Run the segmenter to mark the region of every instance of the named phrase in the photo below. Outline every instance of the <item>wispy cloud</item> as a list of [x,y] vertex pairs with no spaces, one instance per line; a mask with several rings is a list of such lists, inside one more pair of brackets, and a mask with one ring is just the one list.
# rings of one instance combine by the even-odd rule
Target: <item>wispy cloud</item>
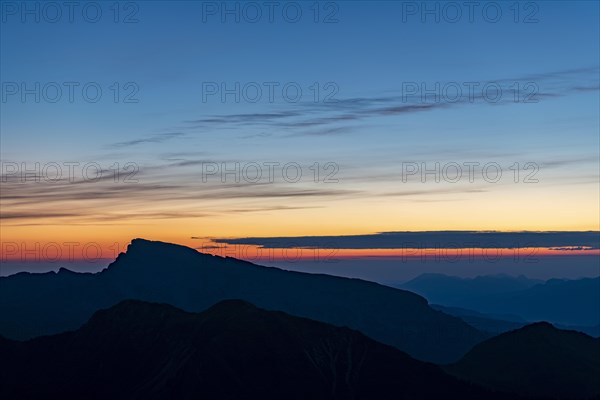
[[295,104],[293,110],[282,111],[270,113],[260,113],[216,115],[198,119],[184,121],[185,129],[214,128],[223,128],[229,126],[254,126],[295,129],[297,133],[285,136],[289,137],[298,135],[317,136],[352,132],[348,127],[331,127],[317,131],[311,131],[303,128],[322,127],[351,122],[353,123],[375,117],[392,117],[474,105],[494,105],[514,103],[515,88],[511,87],[515,82],[536,84],[536,89],[531,100],[540,101],[565,96],[573,93],[599,91],[598,81],[599,66],[543,73],[531,74],[511,79],[507,78],[478,82],[480,88],[489,83],[500,84],[505,95],[497,102],[490,102],[480,93],[472,94],[466,89],[461,97],[452,101],[436,101],[429,99],[422,99],[420,95],[393,94],[386,96],[340,99],[332,102]]
[[[115,223],[146,219],[200,218],[210,216],[258,212],[270,212],[321,207],[321,200],[350,198],[361,195],[361,191],[329,185],[318,185],[311,181],[292,183],[281,180],[270,182],[236,182],[232,177],[225,183],[218,177],[203,182],[199,169],[200,160],[187,160],[161,165],[152,165],[140,168],[137,182],[115,182],[112,173],[97,180],[78,179],[73,181],[66,179],[48,182],[31,176],[24,182],[17,176],[3,177],[0,199],[2,206],[0,217],[3,225],[30,225],[42,221],[46,224]],[[301,202],[289,204],[293,199],[302,199]]]
[[167,141],[185,136],[185,133],[179,132],[168,132],[164,133],[154,134],[148,137],[142,138],[126,141],[114,143],[109,146],[112,147],[121,147],[134,146],[142,144],[151,143],[162,143]]

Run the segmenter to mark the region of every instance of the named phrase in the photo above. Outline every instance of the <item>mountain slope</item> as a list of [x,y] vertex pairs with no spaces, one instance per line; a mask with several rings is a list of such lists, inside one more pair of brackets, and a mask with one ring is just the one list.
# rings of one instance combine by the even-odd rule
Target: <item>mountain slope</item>
[[[505,315],[507,316],[499,316],[480,313],[476,311],[454,307],[448,307],[435,304],[430,304],[431,307],[446,314],[455,316],[461,319],[478,330],[483,332],[487,332],[492,336],[502,333],[521,328],[532,323],[534,321],[527,321],[517,316]],[[593,337],[600,337],[600,326],[582,326],[554,324],[557,328],[565,330],[571,330],[581,332]]]
[[276,399],[494,399],[509,398],[457,380],[435,365],[418,361],[391,347],[378,343],[355,331],[281,313],[264,311],[238,299],[219,303],[201,314],[187,313],[168,305],[126,300],[107,310],[99,311],[77,331],[37,338],[26,342],[0,341],[0,398],[87,398],[181,399],[202,398],[236,399],[245,398]]
[[484,332],[488,332],[493,335],[495,335],[519,328],[529,324],[531,322],[515,319],[517,320],[510,320],[499,318],[495,318],[493,316],[466,309],[453,307],[447,307],[435,304],[431,304],[431,307],[437,310],[460,318],[467,323],[477,329]]
[[77,274],[65,270],[48,274],[22,274],[0,279],[0,334],[10,338],[22,339],[44,334],[57,333],[78,328],[98,309],[109,307],[125,299],[134,299],[171,304],[187,311],[199,312],[224,299],[236,298],[244,300],[266,309],[283,311],[292,314],[358,330],[379,341],[392,345],[418,359],[445,363],[455,361],[486,336],[461,320],[430,308],[425,299],[413,293],[361,280],[294,272],[260,266],[235,259],[202,254],[190,248],[172,244],[135,239],[124,252],[105,270],[97,274]]
[[582,333],[557,329],[550,324],[542,322],[529,325],[520,329],[502,334],[478,344],[457,363],[449,366],[445,369],[456,376],[496,389],[528,395],[567,399],[589,398],[600,395],[600,339],[591,337]]

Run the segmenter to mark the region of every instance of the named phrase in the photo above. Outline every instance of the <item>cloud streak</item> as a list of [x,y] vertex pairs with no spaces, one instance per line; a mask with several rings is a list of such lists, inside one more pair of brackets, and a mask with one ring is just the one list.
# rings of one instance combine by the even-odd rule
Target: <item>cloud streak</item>
[[165,133],[155,134],[148,137],[142,138],[126,141],[114,143],[109,146],[115,148],[119,148],[133,146],[150,143],[162,143],[167,141],[185,136],[187,134],[180,132],[169,132]]
[[474,248],[506,249],[525,248],[557,248],[574,247],[590,249],[600,249],[600,232],[596,231],[546,232],[507,232],[485,231],[424,231],[422,232],[387,232],[365,235],[335,236],[270,237],[222,238],[215,238],[212,242],[231,245],[253,245],[265,248],[284,248],[288,247],[309,248],[354,249],[391,249],[414,248],[453,248],[457,249]]
[[[511,87],[516,81],[522,84],[533,83],[538,87],[530,100],[538,101],[565,96],[574,93],[600,91],[598,83],[589,83],[597,78],[600,67],[591,67],[527,75],[517,78],[477,82],[481,88],[487,84],[499,84],[503,91],[503,97],[497,102],[491,101],[479,92],[475,94],[467,93],[452,101],[430,101],[421,99],[421,95],[393,95],[384,97],[340,99],[332,102],[295,104],[293,110],[270,113],[260,113],[215,115],[200,119],[183,121],[187,129],[210,128],[223,128],[229,126],[255,126],[304,130],[286,137],[301,135],[312,136],[325,136],[332,133],[338,134],[352,131],[346,127],[330,127],[330,125],[351,122],[356,122],[375,117],[393,117],[480,104],[494,105],[515,103],[515,95],[524,96],[530,92],[523,90],[524,94]],[[329,127],[319,131],[312,131],[304,129],[317,127]],[[328,115],[314,117],[319,113]]]

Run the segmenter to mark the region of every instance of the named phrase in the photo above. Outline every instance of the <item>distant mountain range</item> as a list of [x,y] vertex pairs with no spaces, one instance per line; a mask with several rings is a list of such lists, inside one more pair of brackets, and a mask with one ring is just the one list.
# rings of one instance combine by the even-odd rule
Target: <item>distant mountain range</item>
[[455,307],[467,309],[487,314],[494,314],[494,318],[509,321],[520,318],[527,321],[546,321],[567,326],[596,327],[600,325],[600,277],[571,280],[552,279],[546,282],[528,279],[524,277],[494,276],[485,276],[469,279],[454,277],[441,274],[424,274],[408,282],[393,286],[418,293],[428,299],[430,303],[440,304],[446,307]]
[[449,363],[457,360],[475,345],[489,336],[479,331],[460,319],[432,309],[424,298],[411,292],[356,279],[294,272],[257,265],[232,258],[224,258],[201,253],[187,247],[166,243],[135,239],[124,252],[105,270],[96,274],[79,274],[62,269],[57,273],[34,274],[22,273],[0,279],[0,335],[13,339],[23,339],[78,329],[97,310],[110,307],[125,299],[133,299],[170,304],[191,312],[201,312],[220,301],[228,299],[242,299],[265,309],[283,311],[293,315],[359,330],[374,339],[397,348],[418,359],[440,363]]
[[545,322],[541,322],[499,335],[477,345],[458,363],[449,366],[445,369],[456,376],[494,389],[532,396],[571,400],[575,399],[600,398],[600,339],[573,331],[560,330]]
[[454,378],[435,365],[419,361],[396,349],[371,340],[359,332],[277,312],[262,310],[240,300],[223,301],[199,314],[185,312],[168,305],[128,300],[108,309],[96,312],[89,321],[76,331],[19,342],[0,338],[0,398],[51,399],[198,399],[328,399],[487,399],[514,399],[514,396],[504,395]]

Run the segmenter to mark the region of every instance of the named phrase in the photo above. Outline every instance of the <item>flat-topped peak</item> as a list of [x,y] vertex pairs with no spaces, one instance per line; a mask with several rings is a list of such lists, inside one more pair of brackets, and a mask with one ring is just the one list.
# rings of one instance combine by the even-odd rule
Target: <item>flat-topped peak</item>
[[156,241],[140,238],[134,238],[127,247],[126,254],[139,254],[137,253],[150,254],[160,253],[167,254],[177,252],[200,253],[189,247],[182,245],[160,241]]

